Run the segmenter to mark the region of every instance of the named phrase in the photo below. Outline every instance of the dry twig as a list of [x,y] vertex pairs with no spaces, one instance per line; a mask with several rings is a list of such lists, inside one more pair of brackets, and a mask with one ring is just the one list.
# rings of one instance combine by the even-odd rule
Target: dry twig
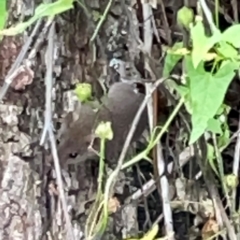
[[67,227],[67,232],[69,239],[75,240],[73,239],[75,239],[73,234],[71,222],[70,218],[68,213],[66,200],[65,198],[63,184],[59,162],[58,153],[57,155],[56,141],[53,133],[52,122],[52,95],[53,81],[52,77],[53,69],[53,53],[54,47],[55,27],[55,23],[53,22],[50,28],[49,34],[48,37],[48,46],[46,56],[46,62],[47,70],[45,80],[46,89],[45,96],[46,101],[45,108],[45,114],[44,129],[41,140],[41,144],[45,144],[44,143],[48,134],[49,137],[51,148],[54,164],[56,172],[57,183],[58,185],[60,196]]

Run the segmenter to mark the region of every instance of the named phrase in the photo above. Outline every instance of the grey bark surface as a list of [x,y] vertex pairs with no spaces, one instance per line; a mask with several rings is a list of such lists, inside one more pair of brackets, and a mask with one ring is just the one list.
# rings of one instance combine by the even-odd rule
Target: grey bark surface
[[[61,239],[66,239],[64,228],[65,224],[56,187],[54,181],[49,181],[44,174],[44,153],[37,144],[31,144],[40,139],[43,126],[44,102],[44,75],[46,71],[45,61],[46,47],[43,41],[36,56],[31,59],[31,76],[22,76],[15,80],[11,86],[0,108],[0,175],[1,184],[0,195],[0,240],[18,240]],[[56,17],[58,33],[54,43],[57,56],[54,63],[54,99],[53,104],[54,110],[53,121],[56,128],[60,118],[72,104],[71,99],[66,101],[68,92],[76,82],[88,82],[92,84],[96,96],[102,95],[96,78],[102,77],[107,80],[109,76],[103,70],[108,62],[107,58],[98,60],[93,68],[91,61],[93,50],[88,47],[88,41],[94,30],[86,16],[80,7]],[[97,176],[92,173],[91,165],[88,161],[77,166],[70,166],[71,177],[66,175],[67,188],[74,192],[68,196],[66,192],[69,209],[74,209],[76,216],[82,216],[77,220],[72,222],[77,239],[81,238],[89,208],[96,194]],[[102,43],[113,56],[122,56],[126,54],[121,50],[115,52],[115,48],[121,47],[121,38],[118,31],[120,25],[124,23],[124,17],[120,1],[115,1],[110,11],[121,21],[117,21],[110,14],[107,18],[100,33]],[[15,60],[31,31],[31,27],[23,34],[13,37],[5,37],[0,44],[1,51],[0,55],[1,65],[0,79],[2,83],[8,71]],[[40,1],[12,1],[8,3],[9,23],[15,23],[16,19],[21,20],[32,15]],[[102,14],[108,1],[88,1],[88,6]],[[104,239],[113,239],[112,230]],[[37,38],[42,38],[44,33],[39,31]],[[119,40],[119,44],[115,44],[116,36]],[[113,225],[112,219],[110,225]]]
[[[45,91],[44,78],[48,67],[46,63],[47,35],[48,30],[43,21],[42,26],[35,37],[29,51],[34,50],[32,57],[26,56],[23,63],[25,67],[23,73],[15,78],[0,107],[0,240],[29,240],[66,239],[66,225],[59,196],[59,190],[56,184],[54,172],[52,176],[46,175],[46,167],[49,155],[48,146],[44,149],[40,148],[38,143],[40,139],[44,123]],[[80,143],[75,141],[79,134],[74,125],[67,123],[62,120],[69,112],[73,112],[72,118],[79,117],[75,115],[76,100],[72,95],[72,91],[76,83],[91,83],[95,97],[99,99],[104,94],[99,82],[105,82],[108,86],[121,78],[138,80],[144,72],[144,64],[139,61],[141,53],[137,37],[140,37],[140,29],[137,14],[138,9],[134,9],[133,5],[141,1],[119,0],[113,1],[110,11],[100,29],[95,42],[96,49],[89,41],[93,34],[99,19],[102,15],[109,1],[105,0],[81,0],[86,3],[91,14],[95,19],[89,18],[84,10],[76,4],[74,8],[56,17],[56,33],[54,41],[53,103],[53,124],[59,139],[63,138],[64,132],[59,131],[59,124],[64,129],[71,127],[76,137],[72,137],[68,144],[75,148]],[[76,165],[65,166],[67,171],[63,172],[65,181],[65,192],[69,212],[72,222],[75,238],[81,239],[92,204],[96,198],[97,182],[97,163],[93,161],[86,161]],[[12,37],[4,37],[0,44],[0,85],[2,86],[5,78],[10,68],[14,63],[18,55],[34,28],[34,24],[22,34]],[[124,233],[125,239],[130,232],[134,235],[138,234],[136,204],[128,204],[110,218],[109,227],[102,239],[116,239],[116,235]],[[122,129],[124,137],[129,129],[122,125],[133,118],[137,110],[132,111],[132,105],[136,102],[140,103],[144,97],[141,96],[137,99],[121,96],[121,92],[110,93],[107,107],[113,110],[118,107],[118,114],[114,114],[113,122],[120,134]],[[10,0],[8,4],[8,21],[9,25],[25,20],[32,16],[36,8],[42,1],[25,0],[21,1]],[[128,186],[131,192],[131,178],[124,172],[120,172],[114,191],[118,194],[123,194],[124,186]],[[88,109],[88,114],[83,116],[89,120],[84,129],[84,133],[89,133],[94,123],[93,112]],[[129,102],[127,120],[122,113],[127,111],[116,103],[115,98],[119,93],[121,102]],[[109,158],[115,158],[114,154],[119,150],[119,146],[109,143]],[[184,1],[162,1],[177,9]],[[100,120],[109,120],[110,116],[107,111],[101,110],[99,116]],[[69,154],[65,148],[59,151],[60,159]],[[120,65],[118,72],[110,65],[117,61]],[[119,138],[119,145],[123,145],[124,139]],[[160,58],[159,50],[153,53]],[[139,137],[137,132],[133,139],[135,140]],[[97,49],[97,55],[94,62],[94,58]],[[138,69],[135,65],[139,64]]]

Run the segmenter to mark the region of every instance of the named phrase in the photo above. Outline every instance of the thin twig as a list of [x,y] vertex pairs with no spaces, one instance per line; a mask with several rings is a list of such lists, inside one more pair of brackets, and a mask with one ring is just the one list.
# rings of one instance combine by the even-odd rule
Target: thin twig
[[40,25],[41,25],[42,19],[39,19],[34,28],[31,34],[22,48],[21,51],[15,61],[8,73],[6,77],[3,85],[1,89],[0,90],[0,101],[2,101],[2,100],[6,94],[8,89],[10,86],[14,78],[16,78],[12,76],[16,76],[19,72],[19,67],[25,57],[30,45],[31,45],[33,38],[36,34],[39,29]]
[[57,152],[55,136],[54,137],[52,126],[52,111],[51,107],[52,101],[52,93],[53,81],[52,77],[53,69],[53,60],[55,28],[55,23],[53,22],[50,28],[49,34],[48,37],[48,45],[46,57],[46,61],[47,71],[45,80],[46,90],[45,116],[44,129],[43,134],[41,139],[41,143],[44,144],[47,134],[48,134],[50,142],[53,159],[54,164],[56,172],[56,177],[58,186],[63,210],[65,217],[67,228],[68,239],[70,239],[74,240],[74,236],[73,234],[72,227],[67,208],[67,205],[64,193],[63,183],[61,175],[61,171],[59,163],[59,160]]
[[109,0],[109,1],[102,16],[101,17],[93,34],[90,40],[90,42],[93,42],[95,39],[103,23],[106,19],[108,13],[111,7],[113,0]]
[[[116,178],[119,172],[120,171],[129,146],[136,129],[137,125],[142,114],[152,94],[159,85],[167,79],[163,78],[155,82],[153,87],[149,93],[145,96],[144,100],[138,110],[133,121],[124,144],[123,147],[122,151],[118,160],[118,162],[117,166],[114,171],[111,175],[114,175],[111,177],[112,179]],[[114,184],[109,178],[106,185],[106,189],[108,189],[111,185],[113,186]],[[108,192],[112,192],[110,190],[110,188]]]
[[[223,224],[226,226],[229,237],[232,240],[237,240],[234,228],[231,223],[226,213],[221,200],[217,189],[214,183],[215,182],[213,174],[208,168],[204,168],[202,157],[206,158],[207,156],[207,146],[203,146],[206,145],[205,139],[199,141],[199,149],[201,146],[201,152],[202,150],[201,158],[198,153],[198,156],[197,154],[198,160],[196,161],[198,161],[201,171],[202,171],[204,180],[205,180],[206,186],[209,192],[209,194],[213,202],[216,218],[218,223],[221,228]],[[195,143],[195,150],[197,153],[197,147]]]
[[61,201],[65,219],[66,221],[67,229],[68,239],[75,240],[75,238],[73,232],[71,221],[68,213],[67,206],[66,197],[65,199],[63,184],[61,173],[60,164],[59,166],[59,161],[56,144],[56,140],[54,135],[52,129],[49,129],[48,133],[49,139],[51,146],[51,151],[53,158],[54,165],[56,173],[56,177],[59,191]]
[[[237,137],[237,141],[235,147],[234,157],[233,166],[233,175],[237,177],[239,172],[240,156],[240,132],[239,133],[238,131]],[[236,211],[236,188],[234,188],[232,192],[232,209]],[[239,115],[238,130],[239,131],[240,131],[240,116]]]
[[[137,190],[131,197],[132,200],[136,200],[140,198],[143,194],[146,197],[156,189],[155,181],[156,180],[152,179],[143,185],[142,189]],[[182,167],[189,161],[192,156],[194,156],[194,150],[192,146],[188,146],[183,152],[180,153],[179,158],[179,163],[180,167]],[[167,167],[168,172],[171,174],[173,170],[173,162],[170,162]]]
[[200,3],[203,11],[205,15],[211,29],[213,34],[217,32],[219,32],[219,31],[214,23],[212,15],[210,10],[207,5],[205,0],[199,0]]
[[[89,10],[87,6],[86,5],[85,0],[79,1],[81,0],[78,0],[77,3],[82,7],[90,25],[94,32],[96,28],[96,27],[94,22],[92,18],[92,15]],[[98,34],[95,35],[97,36],[95,36],[97,44],[100,50],[100,52],[103,58],[106,59],[106,55],[104,51],[102,42]]]
[[41,145],[42,145],[46,142],[48,130],[51,129],[52,119],[52,93],[53,81],[52,77],[53,67],[53,61],[54,43],[53,45],[54,39],[54,23],[52,23],[49,33],[48,38],[48,45],[46,57],[45,59],[46,61],[47,70],[45,80],[46,89],[45,96],[45,115],[43,132],[41,137],[40,144]]
[[[165,223],[165,229],[166,233],[169,237],[169,239],[174,239],[174,236],[171,234],[174,232],[172,214],[169,197],[169,185],[167,177],[163,173],[165,169],[165,162],[163,156],[161,144],[159,141],[155,146],[154,162],[156,162],[155,171],[155,177],[160,176],[160,181],[158,186],[159,194],[162,198],[163,206],[163,211]],[[152,13],[152,6],[148,3],[142,3],[143,14],[144,26],[144,48],[150,57],[151,56],[153,36],[153,31],[152,24],[153,20]],[[157,108],[157,97],[151,97],[151,101],[148,102],[148,109],[149,125],[151,133],[156,124],[156,120],[157,116],[154,117],[154,103]],[[149,71],[153,79],[157,79],[155,78],[158,77],[153,75],[149,63],[149,59],[145,57],[145,69]],[[150,91],[152,83],[146,83],[146,89],[147,95]],[[171,43],[171,38],[169,34],[169,29],[168,32],[168,39],[170,45]],[[164,23],[165,27],[169,24],[168,23]]]
[[[216,188],[213,183],[213,181],[208,181],[210,182],[206,182],[207,185],[209,189],[210,195],[212,199],[216,213],[216,216],[217,218],[218,214],[222,216],[219,216],[223,222],[227,229],[228,235],[229,235],[229,239],[233,240],[237,240],[237,236],[235,232],[234,228],[227,215],[224,208],[218,192]],[[219,221],[218,222],[219,224]]]
[[164,9],[166,9],[164,5],[163,1],[160,1],[161,10],[162,12],[161,16],[163,21],[162,20],[163,24],[164,32],[165,32],[168,45],[168,46],[172,46],[171,28],[170,28],[167,17],[166,10]]
[[132,125],[125,142],[120,156],[118,160],[118,166],[119,164],[121,169],[121,167],[123,162],[126,154],[127,152],[128,146],[129,146],[132,139],[132,137],[135,131],[139,120],[143,111],[156,88],[166,80],[166,78],[162,78],[158,80],[153,84],[153,85],[150,91],[145,97],[145,98],[140,107],[133,121]]
[[114,185],[115,185],[117,178],[123,164],[123,162],[132,138],[135,131],[140,118],[142,113],[144,110],[148,102],[152,95],[152,94],[161,83],[166,80],[166,78],[162,78],[162,79],[157,80],[154,84],[152,89],[151,89],[150,93],[145,96],[144,100],[138,110],[138,111],[135,116],[130,129],[129,131],[123,147],[122,151],[118,160],[118,162],[117,166],[107,180],[105,188],[104,199],[104,205],[105,203],[104,209],[107,209],[107,205],[110,194],[112,194]]
[[[233,166],[233,175],[237,177],[238,176],[240,160],[240,117],[239,119],[237,135],[237,140],[235,148]],[[235,23],[237,23],[239,22],[238,9],[238,1],[236,0],[231,0],[231,2],[234,18]],[[236,197],[237,195],[236,188],[233,188],[232,193],[232,207],[233,211],[239,212],[238,211],[236,208]],[[239,225],[237,229],[239,232]],[[240,72],[238,70],[238,76]],[[239,203],[239,200],[238,201]]]
[[51,18],[47,20],[44,25],[41,31],[41,32],[40,36],[36,39],[36,42],[35,42],[33,47],[32,47],[27,59],[28,60],[30,61],[35,58],[37,53],[39,50],[41,46],[41,45],[46,38],[50,25],[51,26],[53,19]]
[[[149,3],[142,3],[143,13],[143,19],[144,25],[143,23],[144,35],[144,48],[146,52],[150,55],[151,55],[152,44],[153,38],[153,31],[151,23],[152,23],[151,19],[152,11],[151,7]],[[153,101],[152,96],[148,103],[147,107],[148,111],[149,124],[150,130],[151,132],[153,129]],[[145,84],[146,88],[146,93],[148,94],[152,85],[151,83],[147,83]],[[145,68],[146,70],[149,69],[148,59],[145,58],[144,61]],[[155,76],[150,76],[153,77]]]
[[235,23],[238,23],[239,22],[238,11],[238,1],[236,0],[231,0],[232,9],[233,11],[234,19]]
[[[144,231],[145,231],[147,226],[151,227],[152,226],[152,222],[150,216],[149,209],[146,197],[144,195],[143,200],[144,207],[146,218],[145,216],[145,220],[143,226]],[[136,165],[137,171],[137,177],[141,187],[141,190],[143,190],[143,185],[141,177],[141,171],[139,165],[139,164]]]

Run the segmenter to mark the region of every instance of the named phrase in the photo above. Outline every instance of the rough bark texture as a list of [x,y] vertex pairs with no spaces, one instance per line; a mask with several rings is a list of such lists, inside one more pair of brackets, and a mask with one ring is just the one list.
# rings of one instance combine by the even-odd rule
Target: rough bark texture
[[[25,70],[22,75],[18,75],[14,80],[0,108],[0,157],[1,161],[0,176],[1,181],[0,200],[0,239],[4,240],[31,239],[60,239],[61,235],[65,239],[63,216],[55,183],[44,174],[44,152],[34,142],[40,139],[43,121],[45,91],[44,80],[47,66],[45,64],[46,45],[43,40],[34,58],[28,59],[32,66]],[[72,102],[69,92],[77,82],[89,82],[93,84],[95,96],[101,96],[102,92],[98,85],[97,78],[106,78],[110,70],[106,67],[109,60],[115,55],[124,55],[122,40],[119,34],[119,26],[125,21],[120,2],[116,1],[100,32],[102,49],[97,50],[105,54],[105,58],[99,59],[92,65],[93,51],[88,43],[94,29],[81,8],[78,6],[74,9],[55,18],[57,33],[54,41],[56,54],[54,65],[54,94],[55,98],[53,103],[54,111],[54,124],[57,129],[60,117],[66,112],[70,111]],[[71,177],[66,176],[67,184],[70,189],[67,196],[68,204],[73,215],[77,219],[72,223],[78,240],[81,236],[85,225],[88,205],[94,200],[96,190],[96,174],[93,170],[92,163],[87,162],[70,169]],[[2,84],[7,73],[31,32],[32,27],[25,32],[15,37],[5,37],[0,44],[0,56],[1,68],[0,76]],[[25,19],[33,14],[35,8],[40,2],[28,1],[22,2],[12,0],[8,4],[9,24]],[[108,1],[87,1],[90,11],[103,13]],[[41,29],[37,34],[36,39],[44,38],[44,33]],[[116,35],[120,43],[114,45],[111,41],[116,42]],[[34,48],[34,44],[30,49]]]
[[[90,41],[100,17],[104,12],[109,0],[80,0],[87,4],[88,15],[76,1],[73,9],[55,17],[56,32],[54,42],[53,88],[52,93],[53,124],[57,135],[62,124],[62,119],[68,112],[73,112],[77,104],[72,92],[76,84],[84,82],[91,83],[95,97],[99,98],[103,95],[102,82],[109,86],[114,82],[118,81],[121,75],[123,80],[156,79],[161,78],[163,46],[175,42],[174,40],[182,37],[182,33],[176,23],[176,13],[185,1],[175,0],[170,1],[114,0],[110,10],[94,41]],[[39,142],[44,125],[45,93],[45,78],[48,67],[46,50],[48,42],[48,28],[44,19],[22,64],[22,70],[15,78],[4,99],[0,106],[0,240],[15,240],[66,239],[66,225],[59,196],[54,169],[49,174],[49,146],[40,147]],[[108,229],[102,239],[116,239],[116,235],[122,239],[130,236],[135,238],[141,231],[146,232],[162,212],[161,197],[156,191],[147,200],[147,194],[139,198],[142,205],[141,209],[144,214],[137,216],[138,204],[128,198],[137,188],[142,191],[142,184],[146,181],[153,178],[152,171],[154,166],[143,161],[142,168],[147,169],[145,174],[140,173],[141,166],[136,167],[134,179],[140,184],[133,185],[133,169],[119,174],[117,183],[114,190],[115,194],[125,199],[119,211],[111,215]],[[96,199],[98,163],[93,160],[70,166],[63,171],[65,182],[65,192],[69,213],[74,231],[75,239],[82,239],[86,223],[92,204]],[[180,178],[179,172],[173,175],[173,196],[176,189],[181,190],[176,199],[179,205],[176,209],[187,213],[185,217],[182,213],[177,217],[173,217],[176,234],[176,239],[189,239],[190,230],[190,223],[185,227],[189,219],[187,215],[192,211],[185,199],[196,204],[194,215],[200,211],[199,207],[202,203],[198,193],[186,194],[187,184],[196,190],[195,185],[189,180],[182,184],[182,171]],[[10,69],[34,28],[35,23],[22,34],[12,37],[4,37],[0,44],[0,85],[2,86]],[[186,137],[189,133],[181,128],[186,125],[178,119],[169,130],[163,144],[166,160],[174,158],[178,159],[180,152],[186,144]],[[146,51],[137,41],[143,38],[143,6],[145,2],[158,5],[153,10],[153,15],[160,40],[155,32],[152,47],[152,57],[147,56]],[[8,26],[28,19],[33,15],[36,8],[42,1],[26,0],[19,1],[11,0],[8,4]],[[154,115],[161,115],[161,119],[168,118],[169,111],[164,117],[164,110],[172,104],[159,94],[158,112]],[[232,84],[235,91],[226,99],[231,102],[236,99],[239,106],[239,89]],[[179,75],[183,73],[181,63],[173,70]],[[188,5],[196,9],[196,1],[190,0]],[[144,58],[149,63],[148,76],[144,64]],[[115,61],[120,65],[118,72],[112,66]],[[164,234],[164,220],[158,233]],[[215,11],[213,1],[208,1],[211,10]],[[200,227],[193,226],[196,231],[200,236]],[[205,188],[201,195],[206,197]],[[166,11],[166,19],[163,13],[163,7]],[[165,89],[171,98],[171,92]],[[214,216],[209,214],[204,217]],[[183,238],[185,233],[188,238]],[[169,30],[172,29],[172,37]],[[188,115],[184,111],[182,115]]]

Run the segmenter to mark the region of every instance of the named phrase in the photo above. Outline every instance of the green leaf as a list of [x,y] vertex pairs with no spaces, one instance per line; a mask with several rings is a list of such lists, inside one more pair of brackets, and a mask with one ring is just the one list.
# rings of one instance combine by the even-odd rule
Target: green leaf
[[[123,240],[154,240],[159,230],[158,224],[156,224],[141,238],[127,238]],[[166,238],[157,238],[159,239],[155,239],[158,240],[162,240]]]
[[217,112],[222,103],[224,99],[225,94],[229,85],[235,74],[236,65],[232,62],[228,61],[224,61],[224,62],[216,74],[214,75],[204,70],[203,62],[202,61],[196,69],[195,69],[191,60],[189,57],[186,57],[186,65],[187,73],[189,77],[190,85],[190,95],[192,106],[192,130],[190,138],[190,144],[194,143],[204,132],[207,128],[209,119],[213,118]]
[[158,232],[159,229],[158,224],[156,224],[140,239],[143,240],[153,240],[156,236]]
[[212,118],[208,120],[207,126],[207,130],[210,131],[215,134],[222,134],[221,123],[218,119],[217,119]]
[[81,102],[87,102],[92,96],[92,88],[90,84],[86,83],[80,83],[82,84],[77,84],[75,89],[74,91],[78,98]]
[[218,110],[216,114],[218,115],[227,114],[230,112],[231,108],[225,104],[223,103]]
[[202,21],[197,20],[196,25],[191,27],[190,30],[190,34],[192,39],[193,45],[192,56],[193,66],[196,68],[200,62],[204,59],[205,56],[208,52],[215,44],[221,40],[221,35],[220,31],[216,31],[211,37],[207,37],[205,34],[204,26],[202,22]]
[[227,66],[230,62],[231,63],[233,68],[235,68],[235,70],[238,70],[240,66],[240,62],[239,61],[231,60],[224,60],[226,61],[222,61],[221,66],[220,68],[224,68],[226,64]]
[[0,30],[3,29],[6,23],[8,13],[7,12],[6,2],[8,1],[4,0],[1,0],[0,3]]
[[189,94],[189,88],[187,86],[181,85],[177,85],[176,83],[175,89],[179,94],[180,96],[184,98],[188,98]]
[[36,9],[35,15],[38,17],[53,16],[61,13],[72,8],[73,8],[73,0],[59,0],[53,3],[40,4]]
[[73,8],[73,0],[59,0],[53,3],[43,3],[41,4],[36,8],[34,16],[29,19],[28,21],[21,23],[17,24],[17,25],[4,30],[0,31],[0,35],[4,35],[11,36],[16,35],[23,32],[24,30],[40,18],[45,17],[52,17],[56,15],[66,11],[72,8]]
[[183,43],[182,42],[178,42],[173,46],[171,50],[167,51],[167,55],[164,62],[163,75],[163,77],[168,77],[171,73],[171,72],[175,66],[182,57],[182,55],[178,54],[174,54],[174,51],[179,49],[183,47]]
[[226,184],[229,189],[230,190],[235,189],[237,187],[238,183],[239,183],[238,178],[236,175],[232,174],[227,174],[229,175],[225,175],[224,180]]
[[192,9],[185,6],[182,7],[182,8],[178,10],[177,15],[177,21],[178,25],[187,29],[189,29],[190,22],[191,23],[192,23],[194,19],[194,13]]
[[169,78],[169,79],[166,80],[166,83],[169,88],[169,89],[174,90],[176,90],[179,94],[180,96],[184,98],[188,95],[189,95],[189,89],[188,87],[184,85],[180,85],[177,83],[176,82],[176,81]]
[[220,177],[219,173],[215,165],[215,158],[214,149],[212,145],[208,144],[207,145],[207,155],[208,161],[211,167],[217,176]]
[[225,42],[221,41],[217,47],[216,46],[216,51],[217,51],[219,55],[223,56],[225,58],[232,59],[237,58],[238,54],[238,52],[234,47],[229,44]]
[[225,30],[222,34],[222,40],[232,44],[235,48],[239,48],[240,46],[240,24],[236,24],[232,26]]
[[229,127],[226,121],[223,125],[223,133],[218,139],[218,147],[221,148],[228,145],[230,141],[230,132]]
[[174,81],[170,79],[167,81],[168,85],[169,86],[170,86],[176,90],[183,99],[184,97],[184,103],[187,111],[191,114],[192,112],[192,110],[190,98],[190,91],[188,86],[184,85],[180,85],[178,84]]

